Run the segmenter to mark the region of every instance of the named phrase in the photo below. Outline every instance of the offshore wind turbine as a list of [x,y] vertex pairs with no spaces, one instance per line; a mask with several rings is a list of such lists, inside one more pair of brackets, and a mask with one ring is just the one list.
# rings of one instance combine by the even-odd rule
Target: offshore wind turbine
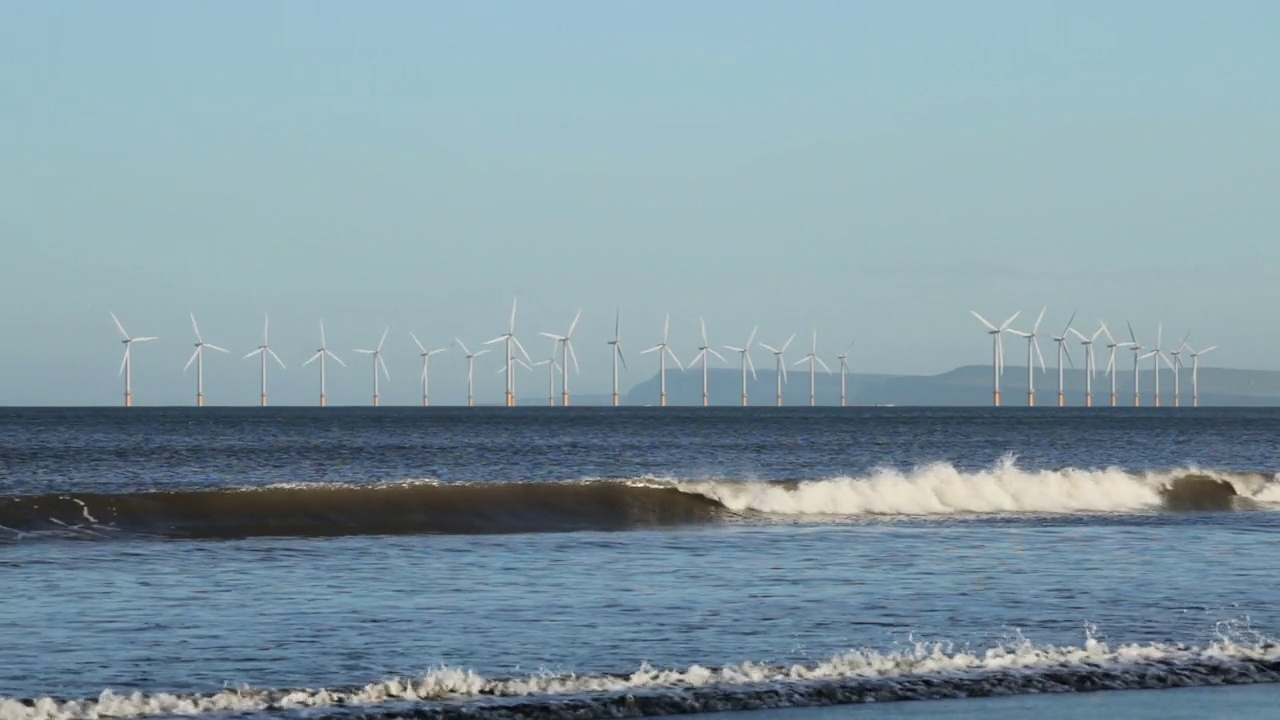
[[370,355],[372,360],[373,370],[373,406],[378,407],[380,403],[379,384],[379,376],[378,371],[380,366],[387,380],[389,381],[389,373],[382,357],[382,348],[389,331],[389,325],[384,331],[375,349],[356,349],[355,352]]
[[280,365],[281,369],[285,369],[285,365],[275,352],[270,349],[268,340],[269,316],[264,313],[264,323],[263,344],[253,351],[245,355],[242,359],[247,359],[256,355],[260,356],[261,364],[261,382],[260,405],[265,408],[268,404],[267,383],[267,356],[269,355]]
[[1174,374],[1174,407],[1180,407],[1180,371],[1183,366],[1181,355],[1182,350],[1187,347],[1187,339],[1189,339],[1190,332],[1188,332],[1176,349],[1169,352],[1168,355],[1173,359],[1170,364]]
[[1192,366],[1191,373],[1193,397],[1193,407],[1198,407],[1198,367],[1199,357],[1212,351],[1218,346],[1211,346],[1198,351],[1188,346],[1188,350],[1191,350]]
[[669,326],[669,312],[664,323],[662,342],[641,352],[641,355],[657,351],[660,362],[659,374],[660,378],[660,406],[665,407],[667,403],[666,382],[665,376],[666,370],[665,359],[668,354],[681,370],[685,368],[668,344]]
[[747,382],[746,378],[748,368],[750,368],[753,379],[757,378],[753,362],[749,354],[750,349],[756,335],[758,327],[753,328],[745,344],[741,347],[725,345],[724,348],[739,353],[741,357],[742,386],[741,403],[744,407],[748,405],[748,399]]
[[848,355],[853,346],[855,341],[851,341],[843,353],[837,356],[840,364],[840,407],[846,407],[846,374],[848,370],[848,363],[847,361]]
[[1034,406],[1035,402],[1034,377],[1034,359],[1033,355],[1038,356],[1042,369],[1042,373],[1046,371],[1044,360],[1038,344],[1038,330],[1042,321],[1047,308],[1043,308],[1031,330],[1027,332],[1010,329],[1009,332],[1027,339],[1028,345],[1028,407]]
[[[1127,341],[1121,342],[1117,342],[1112,335],[1104,322],[1101,327],[1102,332],[1106,335],[1108,342],[1107,347],[1109,351],[1109,357],[1106,371],[1110,376],[1110,403],[1111,407],[1116,407],[1118,398],[1117,391],[1117,376],[1118,372],[1117,368],[1116,357],[1118,348],[1132,346],[1134,343]],[[1135,388],[1135,403],[1136,401],[1136,386]],[[1136,382],[1136,372],[1135,374],[1135,384]]]
[[118,374],[123,374],[125,380],[124,407],[132,407],[131,367],[131,345],[136,342],[147,342],[157,340],[155,336],[135,337],[129,336],[119,320],[110,310],[110,315],[121,335],[125,349],[121,366]]
[[540,361],[533,364],[533,367],[539,367],[545,365],[549,365],[548,405],[553,407],[556,405],[555,392],[555,376],[559,368],[559,364],[554,357],[554,348],[553,350],[552,357],[547,360]]
[[1162,322],[1158,322],[1157,339],[1156,344],[1153,350],[1142,356],[1142,360],[1150,356],[1153,360],[1154,392],[1153,397],[1154,407],[1160,407],[1160,360],[1163,359],[1167,362],[1161,347],[1162,341]]
[[708,370],[709,356],[713,355],[725,363],[725,358],[709,345],[705,321],[701,316],[700,319],[702,344],[699,349],[699,353],[690,361],[690,367],[695,366],[700,359],[702,363],[702,406],[706,408],[709,404],[708,383]]
[[1064,372],[1062,360],[1065,352],[1068,361],[1074,368],[1074,363],[1066,346],[1067,333],[1072,330],[1071,324],[1074,320],[1077,311],[1073,311],[1072,315],[1060,335],[1051,337],[1057,345],[1058,399],[1058,407],[1065,407],[1064,380]]
[[196,365],[197,393],[196,400],[197,407],[203,407],[204,403],[203,384],[203,350],[207,347],[213,350],[225,353],[230,353],[226,349],[204,341],[198,328],[193,312],[189,312],[196,338],[195,351],[183,369],[184,374],[194,361]]
[[485,342],[485,345],[503,342],[505,347],[505,363],[506,381],[505,404],[509,408],[515,405],[515,384],[514,365],[517,360],[513,347],[518,348],[528,362],[532,362],[527,352],[514,333],[514,326],[517,308],[518,298],[513,298],[513,304],[510,316],[508,332],[502,335]]
[[[1084,407],[1092,407],[1093,402],[1092,381],[1096,371],[1094,344],[1098,337],[1106,329],[1104,324],[1100,324],[1099,328],[1090,336],[1086,336],[1073,328],[1068,328],[1070,333],[1078,337],[1083,347],[1086,365],[1085,371],[1086,389]],[[1114,389],[1112,402],[1114,406]]]
[[552,339],[560,344],[562,357],[558,365],[562,372],[561,385],[562,394],[561,405],[565,407],[569,406],[568,372],[568,362],[572,359],[575,371],[581,373],[571,341],[573,333],[580,319],[582,310],[579,309],[565,334],[561,335],[544,332],[539,334]]
[[432,355],[446,351],[448,347],[431,350],[427,350],[414,333],[410,332],[412,338],[420,351],[420,355],[423,361],[423,369],[421,378],[422,382],[422,391],[423,407],[430,406],[429,389],[429,360]]
[[787,379],[785,363],[783,359],[783,354],[794,339],[795,335],[794,332],[780,348],[775,348],[767,344],[761,343],[761,346],[775,355],[776,397],[776,406],[781,407],[783,403],[782,391],[783,383]]
[[624,369],[627,368],[620,341],[620,312],[616,310],[615,317],[615,335],[613,340],[608,343],[612,348],[612,405],[615,407],[619,406],[620,397],[619,393],[618,376],[618,364],[620,360]]
[[807,355],[794,363],[798,365],[807,361],[809,365],[810,383],[810,390],[809,405],[812,407],[816,405],[816,397],[815,364],[820,364],[829,375],[831,372],[830,368],[817,356],[817,332],[815,328],[813,334],[813,338],[811,352]]
[[327,403],[326,390],[326,356],[333,359],[343,367],[346,367],[344,362],[327,348],[323,319],[321,319],[319,324],[320,328],[320,337],[321,341],[320,346],[312,357],[303,363],[303,367],[318,359],[320,362],[320,384],[319,407],[326,407]]
[[467,347],[460,339],[455,338],[455,343],[463,350],[465,358],[467,362],[467,403],[468,407],[474,406],[474,391],[473,387],[474,373],[474,359],[490,351],[487,349],[483,349],[478,352],[472,352]]
[[1009,331],[1009,326],[1019,315],[1020,311],[1016,312],[1008,318],[998,327],[973,310],[969,311],[988,329],[988,334],[992,336],[993,346],[993,406],[1001,406],[1000,378],[1004,367],[1003,333]]
[[1133,389],[1134,393],[1133,406],[1139,408],[1140,402],[1139,383],[1140,379],[1139,362],[1142,358],[1141,351],[1143,349],[1136,339],[1131,323],[1127,323],[1131,338],[1130,350],[1134,353],[1133,360],[1134,358],[1133,370],[1134,374]]

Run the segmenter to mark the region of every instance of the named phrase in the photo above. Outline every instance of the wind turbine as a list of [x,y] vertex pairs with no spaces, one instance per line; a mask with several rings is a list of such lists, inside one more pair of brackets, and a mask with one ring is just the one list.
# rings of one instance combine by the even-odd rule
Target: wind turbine
[[1193,394],[1193,407],[1198,407],[1198,367],[1199,357],[1212,351],[1218,346],[1212,346],[1196,351],[1188,345],[1188,349],[1191,350],[1192,366],[1191,374]]
[[690,361],[690,368],[697,364],[700,359],[702,362],[702,406],[706,408],[709,404],[708,383],[708,370],[709,356],[713,355],[718,358],[723,362],[726,362],[724,357],[722,356],[710,346],[707,337],[706,325],[704,319],[700,317],[702,344],[699,349],[699,353]]
[[548,405],[553,407],[556,405],[555,394],[555,378],[559,365],[554,356],[554,347],[551,359],[535,362],[532,367],[539,367],[545,365],[549,365]]
[[572,335],[580,319],[582,309],[579,309],[565,334],[561,335],[545,332],[539,333],[560,343],[562,358],[558,365],[562,372],[561,385],[562,394],[561,405],[565,407],[569,406],[568,372],[568,362],[572,359],[575,371],[581,373],[571,341]]
[[324,408],[327,404],[326,387],[326,356],[333,359],[343,367],[346,367],[344,362],[333,353],[327,349],[324,326],[322,318],[319,323],[320,327],[320,332],[321,344],[313,356],[303,363],[303,367],[318,359],[320,362],[320,385],[319,406]]
[[184,374],[194,361],[196,365],[197,389],[197,407],[203,407],[204,403],[203,384],[203,351],[205,347],[224,353],[229,353],[227,349],[203,341],[192,311],[190,315],[194,331],[196,336],[195,351],[183,369]]
[[370,355],[372,360],[373,370],[373,406],[378,407],[380,403],[379,384],[379,376],[378,371],[380,366],[387,380],[389,380],[389,373],[382,357],[382,348],[389,331],[389,325],[384,331],[375,349],[356,349],[355,352]]
[[618,365],[620,360],[624,369],[626,369],[626,364],[622,349],[620,342],[620,312],[616,311],[615,318],[615,338],[607,343],[612,346],[612,390],[612,405],[615,407],[619,406]]
[[1139,366],[1139,362],[1142,357],[1141,353],[1142,347],[1137,341],[1131,323],[1127,323],[1131,338],[1130,348],[1134,355],[1134,380],[1133,384],[1134,398],[1133,403],[1134,407],[1140,407],[1140,402],[1139,383],[1140,379]]
[[659,373],[660,377],[660,406],[665,407],[667,403],[665,372],[666,372],[665,359],[668,355],[682,371],[684,367],[668,344],[669,326],[669,312],[664,325],[662,342],[640,353],[645,354],[655,351],[659,353],[660,365]]
[[753,380],[756,378],[756,374],[753,362],[749,354],[749,351],[756,335],[758,327],[754,327],[744,345],[740,347],[725,345],[725,348],[740,354],[741,358],[742,388],[741,403],[744,407],[748,405],[748,401],[747,382],[746,378],[748,368],[750,368]]
[[1186,342],[1189,338],[1190,332],[1188,332],[1176,349],[1167,354],[1172,357],[1171,367],[1174,373],[1174,407],[1180,407],[1180,371],[1183,366],[1181,355],[1183,348],[1188,347]]
[[447,347],[428,351],[414,333],[410,332],[411,337],[420,350],[420,355],[423,361],[422,381],[423,395],[423,406],[426,407],[430,405],[429,396],[429,359],[432,355],[447,351]]
[[1027,332],[1010,329],[1009,332],[1027,339],[1028,343],[1028,407],[1034,406],[1035,402],[1034,377],[1034,359],[1038,356],[1042,369],[1042,373],[1046,371],[1044,360],[1038,344],[1038,329],[1042,321],[1047,308],[1043,308],[1031,330]]
[[[1105,330],[1105,324],[1100,324],[1099,328],[1090,336],[1086,336],[1073,328],[1068,328],[1069,332],[1078,337],[1084,349],[1086,365],[1085,374],[1086,384],[1085,407],[1093,407],[1092,379],[1096,372],[1094,349],[1094,344],[1099,335]],[[1114,390],[1113,392],[1113,406],[1114,404]]]
[[468,407],[474,406],[474,393],[473,389],[474,369],[474,359],[488,352],[490,349],[484,349],[474,353],[468,349],[466,345],[459,339],[455,338],[456,344],[463,350],[465,358],[467,362],[467,403]]
[[1164,354],[1161,347],[1162,341],[1162,322],[1158,323],[1156,344],[1153,350],[1141,356],[1141,360],[1149,357],[1153,358],[1154,392],[1153,401],[1155,407],[1160,407],[1160,362],[1162,359],[1168,364],[1168,359]]
[[[1105,323],[1102,323],[1101,330],[1106,336],[1108,340],[1109,357],[1106,371],[1110,376],[1110,401],[1111,407],[1116,407],[1118,398],[1117,391],[1117,369],[1116,356],[1118,348],[1132,346],[1133,342],[1126,341],[1122,342],[1117,342],[1111,334]],[[1137,398],[1136,389],[1135,385],[1135,403]],[[1135,384],[1137,376],[1135,372]]]
[[253,351],[245,355],[242,359],[247,359],[256,355],[260,356],[261,362],[261,382],[260,405],[266,407],[268,403],[267,386],[267,356],[269,355],[280,365],[281,369],[285,369],[285,365],[275,352],[270,349],[268,340],[269,316],[264,313],[264,327],[263,344]]
[[1068,332],[1072,330],[1071,326],[1077,311],[1074,310],[1066,326],[1059,336],[1051,336],[1057,345],[1058,397],[1058,407],[1065,407],[1063,356],[1065,354],[1069,363],[1074,367],[1074,362],[1071,357],[1068,349],[1066,343]]
[[[513,359],[515,363],[511,366],[513,370],[519,366],[521,366],[528,370],[532,371],[539,363],[530,364],[517,357]],[[515,396],[516,376],[512,375],[510,380],[511,392],[513,399]],[[497,374],[502,374],[508,371],[506,366],[498,368]]]
[[817,337],[816,327],[813,333],[813,339],[811,351],[809,354],[794,363],[796,366],[807,361],[809,365],[810,383],[810,394],[809,403],[811,407],[816,406],[816,381],[815,364],[819,364],[830,374],[831,370],[817,355],[816,349]]
[[121,335],[125,349],[119,374],[123,374],[125,381],[124,403],[125,407],[132,407],[131,373],[131,345],[136,342],[147,342],[159,339],[153,336],[141,337],[130,337],[115,314],[109,310],[109,313]]
[[506,358],[505,363],[506,381],[505,404],[509,408],[515,405],[515,384],[514,365],[516,358],[512,347],[518,348],[528,361],[532,362],[527,352],[514,334],[514,326],[517,308],[518,298],[514,298],[509,323],[508,332],[484,343],[485,345],[504,342]]
[[[854,344],[852,340],[844,352],[836,357],[840,363],[840,407],[846,407],[846,373],[848,369],[848,363],[847,361],[848,355]],[[998,388],[997,391],[997,399],[996,403],[998,406]],[[998,377],[997,379],[997,389],[998,387]]]
[[794,339],[795,335],[794,332],[780,348],[775,348],[767,344],[761,343],[761,346],[775,355],[776,397],[776,406],[781,407],[783,403],[782,392],[783,383],[787,380],[786,371],[786,367],[783,356],[787,348]]
[[1001,406],[1000,378],[1003,372],[1004,360],[1003,343],[1002,338],[1004,332],[1009,331],[1009,326],[1019,315],[1020,311],[1015,312],[998,327],[973,310],[969,311],[986,327],[993,340],[993,406]]

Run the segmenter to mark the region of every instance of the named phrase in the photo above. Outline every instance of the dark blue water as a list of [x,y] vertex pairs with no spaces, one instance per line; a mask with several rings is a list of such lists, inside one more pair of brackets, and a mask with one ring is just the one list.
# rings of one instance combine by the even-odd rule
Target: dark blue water
[[[1280,488],[1275,482],[1280,411],[1249,409],[776,409],[772,408],[256,409],[0,409],[0,692],[0,718],[81,717],[93,709],[32,706],[34,698],[96,698],[104,689],[145,695],[114,706],[116,715],[216,711],[202,702],[231,686],[249,686],[242,710],[288,714],[294,701],[335,708],[329,698],[283,701],[277,696],[305,688],[347,688],[362,708],[382,697],[359,689],[395,676],[417,680],[414,707],[471,707],[476,698],[525,693],[526,699],[572,697],[589,705],[623,690],[672,694],[803,682],[837,684],[1018,672],[1010,687],[1045,693],[1045,667],[1090,667],[1120,674],[1119,686],[1142,686],[1128,668],[1158,667],[1209,683],[1266,680],[1280,618],[1272,569],[1280,551]],[[462,669],[492,684],[470,685],[454,676]],[[680,676],[650,677],[646,668],[679,670]],[[156,704],[167,693],[191,706]],[[548,676],[598,679],[546,684]]]

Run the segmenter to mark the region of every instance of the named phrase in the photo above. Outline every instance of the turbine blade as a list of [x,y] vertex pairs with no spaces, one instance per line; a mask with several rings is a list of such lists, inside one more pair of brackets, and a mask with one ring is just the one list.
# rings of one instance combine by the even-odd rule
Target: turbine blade
[[977,312],[971,310],[970,313],[976,318],[985,326],[990,330],[994,332],[998,330],[995,325],[994,325]]
[[1021,311],[1019,310],[1013,314],[1001,325],[999,329],[1003,331],[1008,328],[1011,323],[1019,316]]
[[303,368],[308,365],[312,362],[318,359],[324,355],[326,351],[318,351],[302,364]]
[[579,309],[576,314],[566,334],[566,337],[571,337],[579,322],[583,310]]
[[745,348],[728,345],[724,345],[723,347],[732,351],[742,353],[740,352],[745,352]]
[[284,363],[274,351],[269,348],[265,349],[270,355],[279,365],[283,369],[287,369]]
[[472,358],[478,357],[491,351],[489,350],[491,349],[483,349],[471,355]]
[[580,375],[580,368],[579,363],[576,357],[576,353],[570,339],[566,338],[564,342],[569,355],[573,362],[575,373]]
[[1067,324],[1064,329],[1062,334],[1065,336],[1066,332],[1071,329],[1071,327],[1078,310],[1075,310],[1071,315]]
[[339,363],[342,367],[346,367],[345,363],[335,354],[325,348],[324,353],[326,354],[335,361]]
[[513,297],[513,304],[509,322],[509,332],[513,334],[518,302],[518,297]]
[[669,331],[670,313],[668,312],[665,319],[664,323],[663,336],[663,343],[665,344],[668,339]]
[[1032,336],[1031,343],[1034,348],[1036,355],[1039,359],[1041,367],[1043,372],[1047,370],[1041,350],[1038,341],[1035,337]]
[[825,369],[828,374],[831,374],[831,370],[821,358],[815,356],[816,362]]
[[222,347],[207,343],[204,343],[204,346],[213,350],[225,353],[229,353],[229,350]]
[[415,343],[422,353],[428,353],[425,347],[416,336],[416,334],[411,331],[410,334]]
[[455,337],[455,343],[463,350],[466,355],[470,356],[472,354],[465,344],[459,339]]
[[752,329],[747,342],[745,348],[749,349],[756,336],[758,329],[758,325]]
[[794,339],[795,337],[795,333],[793,333],[782,346],[779,352],[785,352]]
[[641,354],[647,354],[661,349],[664,345],[657,345],[641,351]]
[[1112,344],[1116,342],[1105,322],[1100,322],[1100,331],[1108,337],[1108,342]]
[[1034,325],[1032,330],[1032,334],[1037,333],[1042,321],[1046,311],[1047,311],[1047,306],[1043,306],[1041,311]]
[[326,346],[325,331],[324,322],[322,318],[319,322],[321,341],[321,346],[324,347]]
[[619,339],[620,333],[620,310],[615,310],[615,341]]
[[704,347],[708,345],[707,334],[706,326],[704,318],[700,316],[699,318],[701,330],[701,334],[703,345]]
[[384,377],[389,381],[389,373],[386,365],[381,354],[375,355],[376,361],[381,368],[383,372]]
[[1127,326],[1130,333],[1132,344],[1137,347],[1138,344],[1131,323],[1128,321],[1126,321]]
[[200,353],[200,349],[198,346],[195,351],[186,364],[183,368],[184,374],[193,362],[194,363]]
[[193,311],[189,311],[189,313],[195,335],[198,343],[203,343],[203,342],[196,320],[194,316]]
[[1062,348],[1070,366],[1070,367],[1074,368],[1074,362],[1072,357],[1070,353],[1068,345],[1064,341],[1062,344]]
[[379,342],[376,347],[378,351],[381,351],[386,339],[389,332],[389,325],[384,330]]
[[109,311],[109,314],[124,340],[129,340],[129,337],[127,333],[119,320],[112,311]]
[[269,344],[268,342],[269,316],[267,313],[264,313],[264,341],[263,345],[265,346]]
[[616,343],[615,345],[618,356],[621,362],[624,369],[627,369],[627,364],[623,353],[621,343]]
[[856,341],[851,341],[842,354],[842,356],[847,356],[850,351],[854,345]]
[[749,369],[752,375],[753,380],[757,379],[757,375],[755,367],[750,355],[744,352],[744,357],[746,360]]
[[670,346],[664,346],[665,351],[681,370],[684,370],[685,368]]
[[706,349],[703,349],[693,357],[690,361],[690,366],[696,366],[698,362],[708,355]]
[[728,362],[725,358],[713,349],[707,346],[706,351],[713,355],[719,359],[723,362]]
[[769,344],[761,343],[760,346],[770,352],[776,354],[780,354],[780,351]]
[[375,353],[375,350],[363,349],[355,349],[354,351],[361,354],[366,354],[371,355]]
[[153,341],[158,339],[158,337],[152,336],[147,336],[143,337],[132,338],[132,342],[146,342]]
[[792,363],[793,366],[802,364],[808,362],[810,357],[811,356],[807,355],[803,357]]
[[499,342],[503,342],[507,339],[508,335],[503,335],[484,342],[483,345],[489,345],[494,344]]
[[259,348],[246,354],[242,359],[247,359],[263,352],[263,348]]
[[126,344],[126,348],[124,352],[118,375],[122,375],[129,360],[130,356],[130,351],[131,345]]
[[557,341],[565,340],[565,337],[551,333],[545,332],[540,332],[539,335],[550,338]]
[[532,362],[531,358],[520,341],[513,334],[512,339],[515,346],[519,349],[521,353],[524,357],[527,362]]
[[1087,337],[1075,329],[1073,328],[1068,328],[1066,332],[1073,334],[1079,338],[1082,342],[1087,343],[1092,341]]

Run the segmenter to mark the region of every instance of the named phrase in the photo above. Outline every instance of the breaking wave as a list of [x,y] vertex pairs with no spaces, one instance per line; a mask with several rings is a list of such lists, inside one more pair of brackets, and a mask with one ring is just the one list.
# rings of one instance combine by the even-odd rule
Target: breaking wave
[[801,481],[686,480],[654,478],[570,482],[490,483],[409,482],[385,485],[301,485],[249,488],[109,494],[90,493],[0,496],[0,539],[67,537],[89,539],[112,537],[212,538],[428,533],[453,534],[608,531],[745,520],[776,515],[830,517],[1173,512],[1280,508],[1280,484],[1273,475],[1185,470],[1161,473],[1133,473],[1118,469],[1023,470],[1008,458],[986,471],[966,472],[944,463],[920,467],[908,472],[886,469],[863,476]]
[[816,663],[790,666],[751,662],[717,668],[694,665],[682,670],[643,666],[628,674],[579,675],[547,672],[521,677],[487,678],[466,669],[438,668],[416,679],[390,679],[362,686],[320,689],[231,689],[213,694],[118,694],[106,689],[96,699],[0,699],[0,720],[69,720],[210,714],[304,712],[306,717],[450,718],[475,720],[572,717],[577,720],[735,710],[1040,693],[1280,682],[1280,645],[1263,637],[1234,641],[1224,635],[1204,647],[1162,643],[1109,645],[1089,633],[1081,646],[1038,645],[1020,637],[990,649],[974,651],[922,643],[895,651],[853,650]]

